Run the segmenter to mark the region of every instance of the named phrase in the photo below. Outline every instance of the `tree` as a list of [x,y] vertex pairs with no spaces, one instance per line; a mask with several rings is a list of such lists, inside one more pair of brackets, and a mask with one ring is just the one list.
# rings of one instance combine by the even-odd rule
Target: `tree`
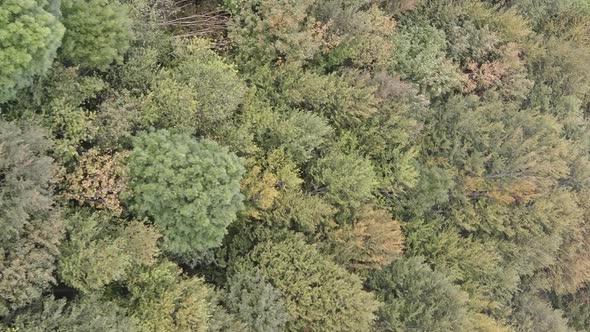
[[119,195],[126,187],[127,182],[126,171],[122,163],[122,159],[126,157],[129,153],[102,153],[97,149],[92,149],[81,155],[78,167],[72,172],[66,176],[66,181],[68,185],[66,197],[75,200],[81,205],[88,205],[97,209],[106,209],[119,215],[122,211],[121,203],[119,199]]
[[239,185],[244,169],[239,159],[224,148],[209,140],[197,141],[185,134],[175,134],[165,130],[148,133],[142,133],[134,139],[134,148],[128,159],[129,175],[128,192],[124,193],[124,197],[131,211],[138,217],[150,217],[162,233],[165,251],[176,256],[189,258],[191,254],[204,249],[218,246],[226,232],[226,227],[236,219],[236,214],[243,206]]
[[69,164],[76,160],[80,146],[84,142],[92,138],[95,129],[92,125],[93,114],[88,107],[95,98],[99,97],[108,84],[97,76],[83,75],[79,67],[66,67],[56,62],[44,77],[35,81],[27,93],[23,93],[9,106],[7,115],[13,119],[26,119],[39,120],[43,126],[49,130],[53,148],[53,155],[61,164]]
[[562,312],[564,317],[568,319],[568,324],[577,331],[582,331],[586,329],[590,326],[590,288],[586,285],[576,292],[577,293],[562,295],[558,295],[553,293],[547,294],[550,300],[553,308],[557,309]]
[[144,123],[162,128],[184,127],[194,129],[200,134],[210,134],[212,129],[217,127],[225,121],[229,119],[240,103],[245,92],[245,87],[234,66],[227,63],[218,55],[210,49],[211,45],[208,41],[200,38],[194,38],[184,42],[178,42],[174,51],[174,57],[169,67],[160,70],[157,78],[143,105],[142,115]]
[[131,297],[128,302],[131,316],[138,320],[141,331],[158,331],[165,332],[184,331],[207,332],[211,316],[215,310],[214,293],[212,289],[206,285],[202,279],[194,277],[183,277],[180,270],[173,262],[163,261],[151,267],[140,268],[130,275],[126,285]]
[[420,257],[409,257],[398,260],[391,265],[372,274],[367,282],[368,287],[376,293],[385,304],[378,310],[377,328],[381,331],[406,331],[410,330],[419,331],[462,331],[466,309],[465,305],[466,297],[459,287],[453,284],[451,280],[443,274],[432,270]]
[[247,256],[235,262],[234,269],[238,272],[250,271],[257,267],[265,279],[282,293],[286,308],[291,318],[286,327],[286,331],[317,330],[344,331],[366,331],[372,323],[374,317],[373,313],[378,305],[371,294],[362,290],[361,280],[321,255],[314,246],[306,244],[302,239],[291,235],[278,242],[268,241],[258,244]]
[[333,132],[333,130],[326,119],[314,113],[295,110],[277,108],[273,109],[269,104],[259,100],[260,98],[254,97],[243,106],[243,120],[248,127],[253,136],[254,141],[259,147],[269,151],[282,148],[294,162],[300,165],[305,163],[311,159],[316,149],[320,147],[329,139]]
[[315,162],[310,170],[313,191],[317,193],[322,193],[329,202],[339,207],[347,209],[357,209],[370,198],[377,184],[377,180],[371,162],[355,154],[346,154],[336,150],[333,150]]
[[131,332],[138,331],[136,320],[128,317],[123,309],[116,304],[107,300],[101,298],[84,296],[68,303],[65,299],[57,300],[51,297],[45,298],[38,304],[17,315],[11,327],[17,331],[43,332],[45,331],[66,332],[101,332],[105,331],[122,332]]
[[5,102],[15,97],[17,91],[30,85],[36,76],[42,76],[46,73],[54,59],[64,33],[64,26],[58,21],[59,11],[59,1],[51,0],[3,0],[0,10],[0,103]]
[[283,331],[285,324],[290,318],[286,311],[282,298],[281,293],[265,280],[258,268],[254,270],[236,273],[228,280],[227,293],[225,297],[225,304],[229,311],[233,313],[242,321],[246,323],[250,330],[257,332],[264,332]]
[[401,74],[402,78],[417,83],[420,87],[420,91],[435,96],[451,91],[459,87],[460,83],[457,66],[446,58],[445,51],[447,44],[445,33],[435,28],[422,18],[411,16],[403,20],[394,37],[394,49],[391,70]]
[[40,297],[55,281],[54,275],[55,261],[59,253],[58,246],[63,236],[63,223],[52,209],[53,202],[51,186],[52,174],[55,170],[52,159],[47,156],[49,144],[42,129],[30,126],[0,121],[0,198],[0,226],[3,230],[0,239],[0,316],[5,316],[10,311],[24,307]]
[[319,114],[329,120],[334,127],[346,128],[360,123],[373,115],[377,112],[381,100],[375,96],[377,88],[370,80],[368,76],[359,71],[349,71],[342,73],[332,73],[328,75],[324,75],[311,71],[307,71],[295,65],[284,65],[272,71],[269,67],[260,67],[251,78],[252,84],[259,88],[259,96],[264,100],[268,100],[279,108],[294,108]]
[[531,294],[521,294],[516,300],[517,302],[516,309],[511,317],[513,326],[515,326],[515,331],[520,332],[567,332],[571,331],[567,324],[567,319],[563,318],[562,312],[551,307],[550,303],[543,299]]
[[63,59],[74,64],[94,68],[105,69],[114,61],[122,61],[122,56],[127,49],[133,37],[131,26],[126,7],[117,0],[62,0],[63,23],[66,29],[60,53]]
[[403,235],[400,228],[400,223],[392,218],[388,211],[376,209],[369,205],[362,207],[357,214],[352,225],[346,225],[334,230],[332,234],[329,234],[327,244],[328,252],[333,255],[336,262],[354,271],[359,271],[373,269],[379,269],[391,263],[396,259],[400,257],[403,247]]
[[287,1],[252,0],[246,1],[226,0],[224,5],[233,16],[229,29],[229,36],[236,46],[235,55],[241,67],[251,72],[256,71],[256,67],[271,64],[294,64],[303,65],[307,62],[315,62],[326,69],[331,70],[338,67],[344,63],[351,62],[359,67],[383,66],[391,49],[390,36],[394,27],[394,21],[375,6],[369,6],[369,0],[338,0],[322,1],[308,0],[295,2]]
[[262,219],[270,223],[274,226],[281,226],[289,228],[302,233],[311,235],[316,233],[323,229],[327,229],[333,227],[333,220],[336,210],[333,206],[329,204],[322,198],[316,195],[310,195],[298,190],[290,190],[284,192],[278,197],[274,208],[264,214]]
[[82,292],[89,293],[102,289],[109,284],[116,282],[122,282],[128,278],[131,271],[139,267],[153,265],[159,252],[157,241],[160,237],[157,231],[135,220],[123,226],[123,221],[115,219],[107,213],[90,213],[83,211],[69,216],[66,221],[68,234],[68,239],[62,244],[59,262],[59,274],[62,281]]

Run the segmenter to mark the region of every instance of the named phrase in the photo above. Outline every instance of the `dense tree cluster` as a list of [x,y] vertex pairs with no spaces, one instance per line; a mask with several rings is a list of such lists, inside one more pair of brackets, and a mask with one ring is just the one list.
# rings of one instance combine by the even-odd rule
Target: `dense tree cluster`
[[581,0],[0,0],[0,331],[121,331],[274,332],[284,331],[541,332],[590,331],[590,1]]

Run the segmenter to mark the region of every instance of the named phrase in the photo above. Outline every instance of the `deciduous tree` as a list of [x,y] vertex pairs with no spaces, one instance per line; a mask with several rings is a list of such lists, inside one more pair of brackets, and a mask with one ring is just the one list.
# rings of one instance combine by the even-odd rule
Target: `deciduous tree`
[[114,61],[121,61],[124,53],[127,49],[133,36],[131,28],[131,21],[128,16],[127,8],[118,0],[62,0],[63,23],[66,29],[60,53],[63,59],[74,64],[94,68],[104,69]]
[[0,10],[0,103],[7,101],[15,97],[17,91],[30,85],[35,77],[44,75],[50,67],[56,55],[56,51],[61,44],[65,29],[59,20],[59,1],[51,0],[3,0]]

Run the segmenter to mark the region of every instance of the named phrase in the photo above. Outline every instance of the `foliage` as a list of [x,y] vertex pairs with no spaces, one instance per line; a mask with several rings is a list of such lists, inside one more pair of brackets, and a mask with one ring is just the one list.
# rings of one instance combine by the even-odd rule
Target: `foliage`
[[454,285],[450,279],[438,271],[434,271],[418,257],[410,257],[410,258],[398,260],[383,270],[373,273],[367,283],[370,289],[374,290],[385,304],[379,309],[377,325],[379,330],[388,331],[404,331],[412,329],[418,331],[461,331],[465,313],[465,296],[458,287]]
[[68,332],[92,332],[111,331],[130,332],[137,331],[135,320],[126,316],[125,311],[114,303],[95,297],[83,297],[69,303],[64,299],[57,300],[51,297],[43,299],[42,303],[31,308],[17,316],[12,326],[16,331],[22,331],[41,332],[45,331]]
[[55,0],[3,0],[0,11],[0,103],[5,102],[14,98],[18,90],[25,88],[31,84],[34,77],[44,75],[50,67],[53,61],[64,34],[64,26],[58,21],[59,11],[55,8]]
[[303,233],[312,234],[321,229],[330,228],[333,226],[333,219],[336,212],[336,209],[319,196],[315,195],[307,195],[301,191],[285,191],[277,200],[276,207],[264,215],[265,220],[277,225],[285,226]]
[[314,156],[315,150],[322,146],[334,131],[324,118],[313,113],[296,110],[289,112],[283,112],[279,109],[275,110],[261,102],[253,101],[246,109],[244,116],[244,120],[251,128],[253,135],[253,139],[258,146],[268,151],[276,149],[284,149],[290,158],[299,165],[305,163]]
[[53,148],[53,154],[58,161],[65,164],[71,163],[76,160],[80,146],[83,142],[91,139],[96,129],[92,124],[95,115],[86,108],[106,87],[106,83],[101,78],[83,75],[78,67],[71,67],[67,68],[59,64],[55,64],[43,79],[38,80],[30,87],[30,94],[21,94],[20,99],[15,102],[9,113],[12,118],[23,118],[38,121],[49,130]]
[[572,331],[568,327],[567,320],[562,317],[562,313],[558,310],[554,310],[547,301],[529,294],[523,294],[518,300],[518,305],[512,318],[517,331],[538,331],[542,332],[547,331],[563,332]]
[[287,311],[292,319],[286,325],[286,331],[299,331],[304,329],[315,330],[367,330],[374,318],[373,312],[377,307],[377,303],[371,294],[363,291],[360,280],[357,276],[350,274],[340,267],[324,257],[312,246],[307,244],[299,238],[291,236],[280,242],[264,242],[257,245],[246,258],[236,264],[236,268],[241,272],[258,267],[263,277],[272,285],[282,293]]
[[66,194],[67,198],[75,200],[82,205],[86,204],[98,209],[105,209],[117,213],[122,213],[122,208],[119,199],[119,194],[126,189],[126,170],[122,164],[122,159],[126,157],[128,153],[102,154],[98,149],[92,149],[81,155],[78,167],[71,173],[67,175],[68,190]]
[[266,0],[241,1],[227,0],[224,5],[234,16],[229,29],[230,37],[237,47],[236,59],[243,67],[253,71],[256,66],[267,64],[300,64],[311,61],[319,61],[321,65],[330,69],[349,60],[359,66],[383,66],[392,47],[389,39],[394,27],[394,21],[375,6],[368,8],[368,1],[331,0],[322,2],[310,0],[296,2],[288,1],[275,2]]
[[106,96],[104,101],[99,107],[95,117],[92,122],[92,127],[95,128],[94,133],[94,140],[98,146],[104,149],[118,149],[131,146],[132,135],[141,128],[139,112],[139,108],[141,104],[140,99],[131,95],[128,91],[124,90],[121,92]]
[[444,56],[447,44],[446,37],[443,31],[437,29],[424,20],[419,18],[412,17],[403,21],[397,30],[394,39],[395,50],[393,56],[391,69],[395,72],[400,73],[402,78],[410,80],[417,83],[420,87],[421,92],[436,96],[449,91],[459,86],[459,78],[456,66]]
[[206,40],[195,38],[183,43],[179,43],[176,47],[173,61],[170,68],[161,70],[143,106],[142,115],[144,123],[162,128],[187,127],[194,128],[200,133],[206,133],[229,118],[236,109],[245,91],[245,88],[234,67],[226,63],[213,51],[209,49],[210,45]]
[[136,221],[130,223],[126,225],[117,225],[108,214],[99,214],[77,213],[67,218],[68,240],[61,245],[61,256],[59,262],[59,274],[62,281],[68,285],[86,293],[98,290],[113,282],[120,282],[128,278],[130,271],[138,267],[151,265],[155,263],[155,259],[159,252],[157,242],[160,236],[155,230]]
[[284,306],[281,293],[270,284],[266,282],[258,269],[252,271],[240,272],[232,276],[228,282],[228,288],[225,303],[231,313],[233,311],[240,320],[247,323],[249,329],[256,332],[269,331],[281,331],[284,327],[289,318]]
[[587,0],[237,0],[0,0],[0,227],[0,330],[259,331],[586,331],[590,329],[590,121],[590,6]]
[[357,155],[351,154],[347,154],[334,150],[323,157],[317,160],[310,170],[310,174],[312,178],[312,187],[315,192],[324,194],[328,202],[332,203],[338,207],[356,209],[360,207],[362,203],[368,200],[377,183],[376,176],[373,170],[372,164],[367,160]]
[[152,218],[155,224],[162,232],[165,251],[175,255],[189,257],[192,253],[219,245],[229,224],[236,219],[236,213],[242,208],[242,196],[239,192],[239,182],[244,171],[240,159],[210,140],[197,141],[185,134],[176,134],[163,130],[138,135],[134,141],[134,149],[128,158],[129,176],[128,192],[124,196],[131,211],[138,216]]
[[55,261],[59,254],[58,245],[63,236],[63,223],[52,210],[53,202],[51,186],[52,174],[55,170],[52,159],[46,155],[49,145],[43,131],[33,126],[11,123],[0,120],[0,198],[0,225],[3,230],[0,240],[0,316],[5,316],[12,310],[24,307],[37,299],[56,281],[53,274]]
[[203,332],[207,331],[210,317],[214,309],[212,302],[214,294],[212,289],[207,286],[201,278],[184,278],[181,274],[179,268],[172,262],[163,261],[151,267],[141,269],[132,274],[128,281],[127,287],[130,294],[130,315],[139,321],[139,331],[160,331],[164,332],[181,331],[190,331]]
[[121,61],[124,53],[127,49],[132,38],[131,22],[128,16],[126,7],[117,0],[62,0],[63,23],[66,29],[60,53],[64,60],[82,66],[103,69],[114,61]]
[[574,294],[560,295],[550,294],[551,302],[553,307],[560,310],[568,321],[571,327],[572,327],[578,331],[581,331],[587,328],[588,324],[590,324],[590,310],[588,293],[590,289],[586,286]]
[[400,257],[403,249],[403,236],[401,231],[399,222],[393,219],[387,211],[374,209],[372,206],[364,206],[358,213],[353,225],[339,228],[332,233],[329,239],[329,252],[333,253],[335,261],[352,270],[358,270],[379,269],[390,264],[396,259]]
[[261,89],[261,97],[280,106],[299,109],[320,114],[330,120],[331,125],[340,126],[347,126],[356,124],[376,113],[379,100],[375,95],[377,88],[371,84],[368,77],[360,72],[352,71],[340,74],[321,75],[313,72],[305,71],[293,65],[286,65],[275,71],[271,71],[267,68],[260,69],[252,79],[254,84]]

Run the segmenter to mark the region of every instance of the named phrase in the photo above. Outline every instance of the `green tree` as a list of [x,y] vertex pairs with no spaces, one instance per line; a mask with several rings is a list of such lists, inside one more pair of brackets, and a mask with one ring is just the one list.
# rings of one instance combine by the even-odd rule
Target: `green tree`
[[319,230],[332,227],[334,215],[337,211],[333,206],[329,204],[322,198],[316,195],[310,195],[298,190],[287,190],[278,197],[274,208],[264,214],[262,219],[274,225],[287,227],[296,231],[311,235],[317,233]]
[[427,21],[420,17],[410,16],[402,21],[394,36],[394,49],[391,70],[401,74],[402,78],[417,83],[420,87],[420,91],[434,96],[451,91],[460,87],[459,75],[457,66],[447,59],[445,52],[447,45],[445,33],[435,28]]
[[59,11],[59,1],[51,0],[3,0],[0,7],[0,103],[13,99],[17,91],[30,85],[34,77],[44,75],[50,67],[53,61],[64,34],[64,26],[58,21]]
[[418,257],[410,257],[398,260],[391,265],[372,274],[367,282],[368,287],[375,292],[385,304],[379,309],[378,314],[377,328],[381,331],[406,331],[410,330],[419,331],[462,331],[466,312],[466,296],[448,277],[438,271],[434,271]]
[[150,125],[165,128],[182,127],[194,129],[200,134],[207,134],[230,118],[241,102],[245,91],[245,85],[239,77],[234,66],[227,63],[211,49],[211,43],[201,38],[193,38],[186,41],[177,43],[170,66],[161,70],[150,92],[147,96],[142,111],[143,120]]
[[15,319],[11,327],[18,331],[42,332],[46,331],[65,332],[102,332],[106,331],[119,332],[131,332],[138,331],[137,327],[137,323],[133,318],[129,318],[123,309],[116,304],[107,300],[95,297],[82,297],[68,303],[65,299],[57,300],[51,297],[43,299],[41,303],[35,305],[25,311],[18,314]]
[[130,298],[128,302],[131,316],[138,320],[140,331],[156,331],[169,332],[183,331],[207,332],[210,322],[210,318],[215,309],[213,289],[207,286],[203,280],[199,278],[183,277],[179,268],[173,262],[163,261],[153,266],[139,269],[130,275],[126,284]]
[[246,323],[251,331],[260,332],[265,332],[282,331],[289,318],[282,299],[281,293],[270,284],[265,281],[261,273],[258,269],[253,269],[255,270],[236,273],[228,280],[227,293],[225,297],[225,304],[229,311],[233,313],[242,321]]
[[324,194],[326,199],[331,203],[339,207],[347,209],[357,209],[372,196],[372,192],[375,188],[377,184],[377,179],[370,161],[355,154],[346,154],[337,150],[333,150],[323,157],[317,160],[310,169],[310,173],[312,180],[312,188],[314,192]]
[[239,159],[233,154],[211,141],[197,141],[187,134],[175,134],[165,130],[140,134],[134,141],[134,149],[128,158],[129,176],[128,192],[124,194],[130,210],[139,217],[150,217],[163,234],[165,251],[174,255],[188,257],[195,252],[220,245],[228,225],[236,219],[236,214],[243,206],[239,185],[244,169]]
[[567,318],[569,325],[578,331],[582,331],[586,329],[590,326],[590,289],[587,284],[579,290],[573,294],[557,295],[551,292],[548,297],[550,298],[552,306],[562,312],[565,318]]
[[251,133],[257,146],[268,151],[276,149],[284,149],[291,159],[299,165],[306,163],[314,154],[315,150],[325,144],[331,136],[333,130],[326,119],[314,113],[295,110],[278,108],[274,109],[267,103],[260,101],[257,97],[253,97],[254,100],[245,104],[243,108],[243,120]]
[[60,163],[69,164],[77,158],[80,146],[83,142],[91,139],[95,130],[92,124],[94,116],[91,111],[92,100],[100,96],[108,84],[97,76],[83,75],[78,67],[65,67],[61,64],[55,63],[44,78],[35,81],[31,87],[29,93],[23,93],[19,95],[19,99],[14,101],[8,109],[8,116],[15,119],[24,118],[38,121],[50,131],[53,148],[53,155]]
[[516,301],[516,308],[511,318],[512,324],[517,332],[568,332],[573,331],[567,326],[567,321],[560,310],[556,310],[552,308],[549,302],[537,296],[529,294],[523,294],[518,297]]
[[61,280],[70,286],[87,293],[101,289],[114,282],[121,282],[128,278],[129,274],[134,268],[153,265],[159,252],[157,242],[160,236],[155,230],[137,221],[132,222],[123,226],[123,221],[117,220],[107,213],[90,213],[82,211],[69,216],[66,220],[68,238],[62,245],[58,268]]
[[321,255],[314,246],[306,244],[303,240],[295,236],[287,236],[284,240],[276,242],[270,241],[263,242],[255,246],[248,256],[236,262],[233,268],[240,272],[249,271],[257,267],[265,279],[283,294],[286,308],[292,320],[287,323],[286,331],[316,330],[329,331],[366,331],[372,323],[374,317],[373,313],[376,309],[378,304],[371,294],[362,290],[361,280]]
[[323,75],[315,72],[302,69],[295,65],[285,65],[273,71],[270,67],[260,67],[251,78],[252,84],[259,88],[259,96],[277,106],[298,109],[319,114],[326,118],[336,127],[347,127],[357,125],[376,113],[381,100],[375,95],[377,88],[370,80],[368,76],[359,71],[349,71],[342,73],[332,73],[328,75]]
[[49,144],[42,130],[31,126],[5,122],[0,119],[0,198],[0,226],[3,230],[0,238],[0,316],[5,316],[10,311],[24,307],[40,297],[55,281],[54,275],[55,261],[59,253],[58,246],[63,236],[63,223],[54,212],[51,183],[55,169],[51,158],[47,156]]
[[368,0],[335,0],[323,1],[307,0],[295,2],[287,0],[283,1],[253,0],[244,1],[226,0],[224,5],[233,16],[229,29],[229,36],[236,46],[235,55],[241,67],[253,72],[257,66],[272,64],[304,64],[308,62],[315,62],[327,69],[331,70],[347,62],[363,68],[377,66],[383,66],[387,59],[392,46],[389,38],[394,28],[394,21],[375,6],[371,6]]
[[121,61],[124,53],[128,48],[133,36],[131,26],[131,21],[128,16],[127,8],[117,0],[62,0],[63,23],[66,29],[60,53],[63,59],[74,64],[95,68],[104,69],[114,61]]

